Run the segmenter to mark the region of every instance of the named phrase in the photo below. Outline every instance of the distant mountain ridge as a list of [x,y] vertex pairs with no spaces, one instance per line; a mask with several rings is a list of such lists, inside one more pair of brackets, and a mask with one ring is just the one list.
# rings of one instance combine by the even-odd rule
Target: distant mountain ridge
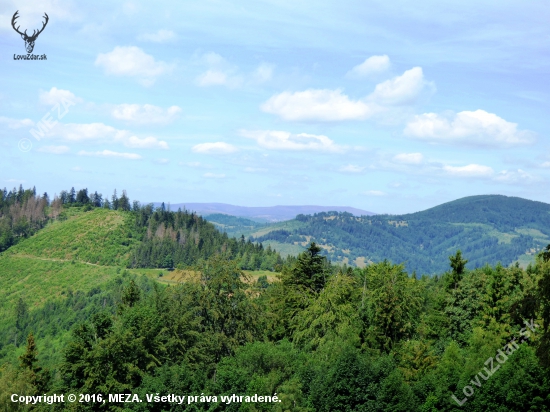
[[[505,266],[518,261],[523,265],[533,261],[536,253],[550,243],[550,204],[514,197],[499,195],[482,195],[462,198],[419,212],[401,215],[377,215],[357,217],[347,213],[323,212],[312,215],[299,215],[297,219],[279,224],[273,224],[243,233],[256,241],[268,244],[278,250],[292,246],[302,250],[309,242],[314,241],[323,247],[323,253],[332,260],[358,266],[387,259],[395,263],[404,263],[407,270],[425,274],[441,273],[449,268],[448,256],[460,249],[469,261],[467,267],[474,268],[487,264],[494,265],[500,262]],[[230,228],[234,233],[238,228]]]
[[[265,207],[252,207],[240,206],[223,203],[178,203],[169,205],[173,212],[179,208],[195,212],[200,215],[205,216],[213,214],[223,214],[240,217],[263,222],[275,222],[294,219],[298,214],[312,214],[331,211],[351,213],[356,216],[371,216],[376,213],[348,206],[329,206],[307,205],[281,205]],[[154,203],[155,206],[160,206],[160,203]]]

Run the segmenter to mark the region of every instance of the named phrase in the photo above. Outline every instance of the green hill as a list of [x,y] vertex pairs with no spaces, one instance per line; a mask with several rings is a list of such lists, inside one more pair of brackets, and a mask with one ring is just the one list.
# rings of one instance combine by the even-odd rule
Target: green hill
[[254,240],[264,242],[268,241],[302,246],[313,240],[323,247],[325,255],[333,261],[362,266],[367,262],[375,262],[387,259],[397,263],[404,262],[407,270],[430,274],[443,272],[448,269],[448,257],[460,248],[469,261],[467,267],[472,268],[499,262],[506,265],[519,261],[523,266],[534,260],[534,255],[550,242],[550,205],[520,198],[497,195],[486,195],[462,198],[424,211],[402,215],[381,215],[356,217],[348,213],[327,212],[310,216],[298,215],[295,220],[287,222],[285,227],[273,225],[251,234]]
[[[24,337],[32,330],[39,342],[51,342],[52,335],[63,340],[73,325],[103,310],[113,312],[120,299],[120,291],[133,279],[137,279],[146,290],[152,290],[152,280],[165,280],[158,275],[176,266],[183,267],[196,264],[200,261],[220,252],[227,253],[245,269],[271,269],[282,261],[278,253],[262,246],[229,238],[199,216],[183,212],[154,211],[147,206],[131,212],[104,208],[77,207],[65,207],[57,219],[48,219],[42,228],[17,238],[14,245],[0,253],[0,355],[0,359],[17,359]],[[54,362],[60,361],[56,344],[49,346],[44,356]]]
[[28,239],[14,246],[4,253],[8,255],[12,255],[40,257],[60,261],[69,261],[73,260],[106,266],[126,266],[133,246],[140,240],[135,237],[139,234],[135,231],[132,216],[118,211],[98,208],[83,213],[79,208],[67,209],[64,219],[60,221],[54,221]]

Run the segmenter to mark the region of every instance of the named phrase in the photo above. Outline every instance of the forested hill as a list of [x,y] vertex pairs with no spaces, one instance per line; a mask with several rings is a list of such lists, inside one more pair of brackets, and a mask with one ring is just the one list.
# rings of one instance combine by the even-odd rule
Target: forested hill
[[362,266],[367,262],[375,262],[388,259],[396,263],[405,263],[406,270],[429,274],[444,272],[448,267],[448,256],[460,249],[469,261],[466,267],[473,268],[500,262],[505,266],[517,261],[523,264],[533,260],[535,254],[550,242],[550,205],[520,198],[497,195],[485,195],[462,198],[424,211],[402,215],[381,215],[356,217],[348,213],[331,212],[297,216],[295,228],[291,230],[281,230],[275,227],[270,231],[265,228],[250,234],[254,240],[267,242],[273,245],[291,244],[304,246],[311,241],[319,243],[324,249],[323,253],[333,261]]
[[435,221],[446,223],[478,223],[495,225],[499,230],[510,230],[531,224],[539,225],[550,229],[550,204],[516,197],[509,197],[501,195],[481,195],[466,197],[419,212],[405,215],[401,217],[411,220],[419,219]]
[[[87,189],[63,191],[51,201],[47,193],[40,195],[33,189],[25,189],[21,186],[10,191],[0,189],[0,253],[14,247],[23,240],[36,234],[36,239],[24,246],[28,248],[32,244],[33,253],[45,257],[66,259],[70,257],[90,263],[104,265],[120,265],[135,268],[166,268],[194,266],[198,261],[219,253],[237,261],[241,269],[257,269],[272,270],[283,262],[278,254],[269,248],[264,249],[261,244],[253,243],[242,238],[238,240],[218,231],[215,226],[195,213],[179,210],[175,212],[169,211],[163,203],[159,208],[130,201],[124,190],[120,198],[115,191],[110,201],[97,192],[93,193]],[[105,233],[100,233],[103,227],[107,228]]]

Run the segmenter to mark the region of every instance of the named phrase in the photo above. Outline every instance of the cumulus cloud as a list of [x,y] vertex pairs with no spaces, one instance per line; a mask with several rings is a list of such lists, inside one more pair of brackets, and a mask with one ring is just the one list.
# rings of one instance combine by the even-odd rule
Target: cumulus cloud
[[138,36],[138,40],[157,43],[163,43],[168,42],[174,40],[176,37],[176,33],[170,30],[161,29],[156,32],[150,33],[145,33]]
[[263,130],[255,131],[241,130],[239,135],[256,140],[260,147],[271,150],[308,151],[331,152],[343,152],[347,148],[335,144],[329,137],[322,135],[316,135],[304,133],[294,134],[284,131],[277,131]]
[[98,55],[95,62],[96,66],[102,67],[107,75],[124,76],[129,76],[137,78],[139,82],[146,86],[152,85],[158,76],[170,72],[174,66],[161,61],[156,61],[153,56],[147,54],[141,49],[134,46],[126,47],[116,46],[114,50],[108,53]]
[[50,133],[51,136],[56,137],[70,141],[81,142],[100,143],[113,142],[122,144],[127,147],[136,148],[165,149],[169,148],[167,142],[158,139],[154,137],[139,138],[126,130],[120,130],[102,123],[91,123],[89,124],[58,124]]
[[130,153],[116,152],[108,150],[99,151],[93,152],[82,151],[78,152],[78,155],[83,156],[103,157],[108,158],[120,158],[134,160],[138,160],[143,158],[138,154],[134,153]]
[[43,146],[38,149],[39,152],[54,154],[64,154],[69,152],[70,148],[67,146]]
[[296,92],[284,92],[274,95],[260,106],[262,111],[277,115],[286,121],[329,121],[362,120],[370,118],[374,115],[391,110],[399,110],[393,107],[413,104],[427,91],[435,90],[433,83],[425,81],[421,67],[416,67],[406,71],[402,75],[378,84],[370,95],[356,100],[349,97],[340,89],[333,90],[325,89],[312,89]]
[[14,119],[2,116],[0,116],[0,124],[5,124],[8,128],[12,129],[16,129],[26,127],[31,127],[35,124],[34,123],[31,119]]
[[393,157],[393,161],[397,163],[408,164],[419,164],[423,163],[424,159],[423,155],[420,153],[400,153],[402,154],[398,154]]
[[48,91],[41,91],[39,95],[39,99],[40,103],[45,105],[52,106],[58,104],[64,103],[65,105],[70,103],[74,104],[83,102],[83,99],[76,97],[73,93],[68,90],[60,89],[55,88],[57,87],[53,87]]
[[156,106],[148,104],[141,105],[139,104],[121,104],[113,107],[110,114],[116,119],[139,124],[165,124],[174,120],[181,111],[181,109],[177,106],[172,106],[166,109]]
[[368,58],[362,63],[352,68],[347,74],[348,77],[366,77],[375,74],[381,73],[387,71],[390,67],[390,58],[386,55],[376,55]]
[[376,85],[374,92],[369,96],[369,100],[374,101],[382,105],[402,105],[414,103],[422,94],[426,90],[434,92],[435,88],[434,84],[425,80],[423,75],[423,71],[421,67],[415,67],[406,71],[401,75]]
[[350,165],[343,166],[339,168],[340,173],[341,172],[348,173],[358,173],[362,172],[365,168],[365,167],[349,164]]
[[210,142],[198,144],[192,147],[192,151],[195,153],[206,154],[228,154],[236,152],[238,149],[234,146],[230,144],[223,142]]
[[517,123],[508,122],[495,114],[480,110],[474,111],[464,111],[454,114],[441,115],[434,113],[428,113],[417,115],[406,126],[403,133],[407,136],[432,142],[455,143],[465,143],[476,146],[513,146],[530,144],[535,140],[535,134],[527,130],[518,130]]
[[470,164],[465,166],[451,166],[447,165],[443,166],[443,170],[450,175],[460,177],[489,177],[493,175],[494,171],[491,167],[482,165],[474,164]]
[[139,138],[135,136],[130,136],[123,140],[123,144],[127,147],[133,148],[154,149],[154,148],[161,149],[169,149],[167,142],[158,140],[156,137],[151,137]]
[[371,117],[377,110],[376,106],[371,103],[360,100],[352,100],[339,89],[335,90],[321,89],[311,89],[301,92],[284,92],[273,96],[260,106],[262,111],[280,116],[283,120],[292,121],[328,121],[359,120]]

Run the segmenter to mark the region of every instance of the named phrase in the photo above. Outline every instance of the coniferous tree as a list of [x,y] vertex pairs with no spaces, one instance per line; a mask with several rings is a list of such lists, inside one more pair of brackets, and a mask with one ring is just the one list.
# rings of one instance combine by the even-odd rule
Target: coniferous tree
[[111,199],[111,208],[114,210],[118,210],[119,206],[119,200],[118,198],[116,189],[115,189]]
[[116,207],[120,210],[126,211],[130,211],[131,207],[130,204],[130,200],[127,195],[126,190],[122,190],[122,195],[118,201],[118,207]]
[[19,357],[20,361],[20,367],[28,373],[30,383],[31,383],[36,390],[37,393],[41,393],[47,389],[48,380],[47,376],[48,372],[42,369],[38,364],[37,352],[35,340],[33,334],[30,332],[27,338],[27,343],[25,353]]

